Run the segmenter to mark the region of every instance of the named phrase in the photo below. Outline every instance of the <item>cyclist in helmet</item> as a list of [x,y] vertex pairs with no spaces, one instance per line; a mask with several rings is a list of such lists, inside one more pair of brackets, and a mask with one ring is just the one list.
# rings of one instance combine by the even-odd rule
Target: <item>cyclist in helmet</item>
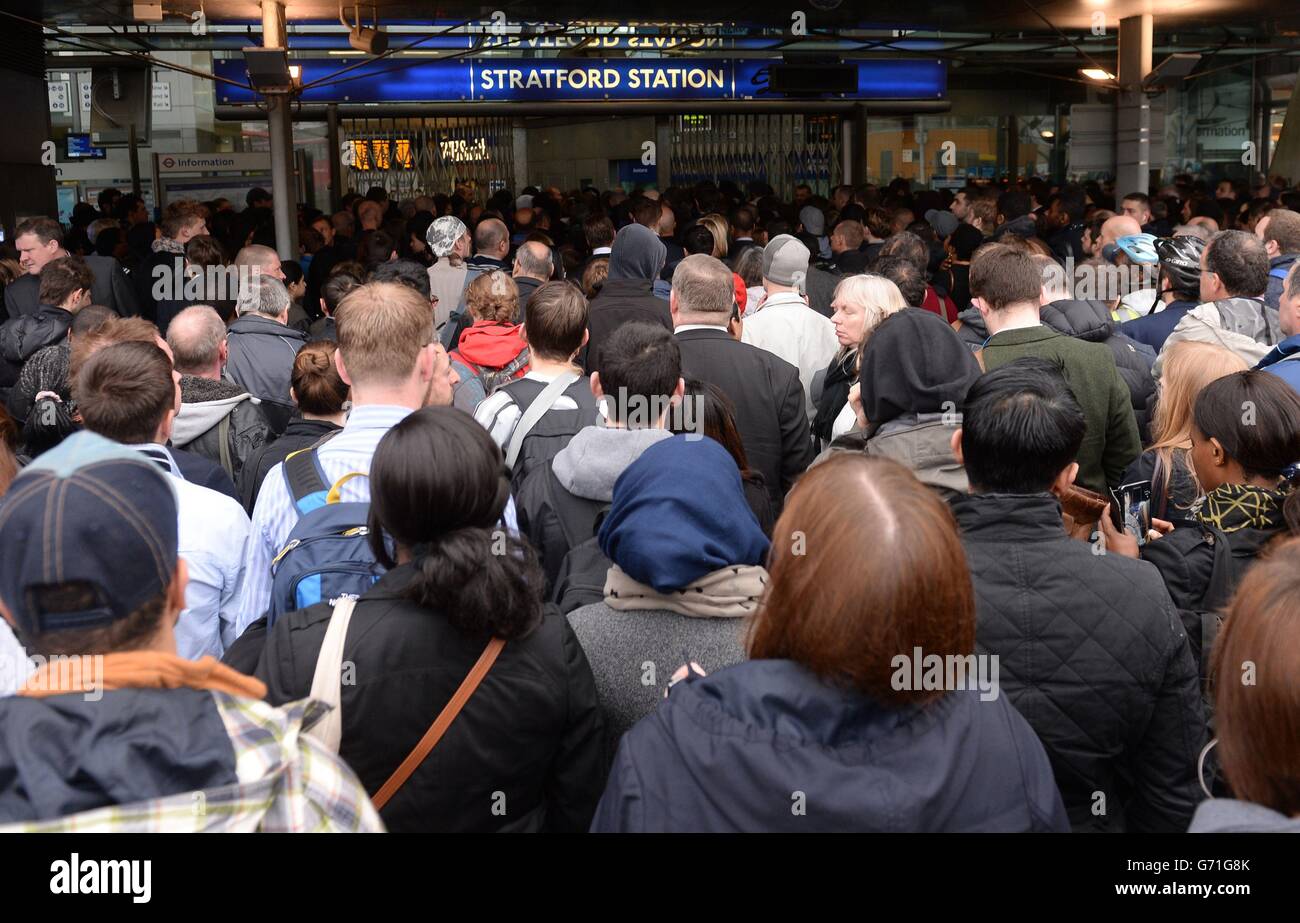
[[[1264,300],[1268,280],[1269,260],[1263,241],[1249,231],[1225,230],[1214,235],[1206,245],[1201,257],[1199,304],[1184,314],[1165,341],[1164,352],[1175,342],[1186,340],[1217,343],[1230,349],[1252,366],[1265,356],[1282,338],[1277,311],[1267,306]],[[1159,357],[1155,371],[1159,375]]]
[[[1155,284],[1157,272],[1158,256],[1154,248],[1155,236],[1147,233],[1138,232],[1120,237],[1106,255],[1109,260],[1123,270],[1121,277],[1122,289],[1118,300],[1111,312],[1115,321],[1124,322],[1136,319],[1150,313],[1158,298],[1158,288]],[[1124,220],[1136,224],[1133,220],[1124,216]]]
[[1154,248],[1159,267],[1158,296],[1151,312],[1145,316],[1123,323],[1120,332],[1159,351],[1170,334],[1184,315],[1199,303],[1200,259],[1206,242],[1197,237],[1176,235],[1176,237],[1155,239]]

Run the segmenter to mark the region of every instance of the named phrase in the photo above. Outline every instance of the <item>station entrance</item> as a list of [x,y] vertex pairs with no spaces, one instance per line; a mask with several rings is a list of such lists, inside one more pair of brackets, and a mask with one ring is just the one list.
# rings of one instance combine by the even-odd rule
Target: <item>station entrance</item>
[[763,113],[686,113],[674,115],[629,115],[570,117],[398,117],[343,120],[340,126],[342,171],[341,186],[361,191],[379,185],[400,201],[417,195],[456,192],[481,201],[498,189],[553,186],[566,191],[586,187],[621,188],[626,192],[711,181],[768,182],[781,196],[791,196],[796,185],[808,185],[815,194],[826,195],[844,179],[845,120],[837,114]]

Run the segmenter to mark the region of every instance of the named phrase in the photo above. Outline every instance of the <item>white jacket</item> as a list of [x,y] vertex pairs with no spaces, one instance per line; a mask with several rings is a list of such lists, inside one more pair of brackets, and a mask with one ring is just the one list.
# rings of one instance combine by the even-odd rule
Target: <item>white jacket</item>
[[770,294],[759,310],[743,319],[742,341],[770,352],[797,367],[805,396],[805,403],[810,422],[818,409],[811,398],[811,387],[814,376],[828,367],[834,358],[840,345],[830,320],[808,306],[801,295],[791,292]]

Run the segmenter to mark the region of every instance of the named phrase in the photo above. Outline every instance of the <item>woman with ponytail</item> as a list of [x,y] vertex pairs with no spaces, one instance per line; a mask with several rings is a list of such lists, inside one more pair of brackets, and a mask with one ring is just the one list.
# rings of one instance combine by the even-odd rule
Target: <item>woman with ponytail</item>
[[[1157,566],[1183,619],[1193,654],[1207,675],[1210,651],[1222,620],[1221,613],[1247,570],[1274,544],[1300,532],[1300,491],[1295,490],[1295,466],[1300,460],[1300,396],[1280,378],[1265,371],[1239,371],[1213,380],[1202,388],[1193,405],[1188,455],[1202,494],[1191,521],[1145,543],[1139,557]],[[1139,556],[1139,549],[1132,536],[1117,531],[1106,514],[1101,520],[1108,552]]]
[[299,410],[290,420],[283,434],[260,448],[247,461],[240,473],[240,493],[245,509],[251,516],[262,483],[269,471],[292,453],[310,447],[339,431],[346,421],[350,390],[339,374],[335,361],[337,342],[330,340],[317,340],[305,344],[296,355],[291,372],[290,396]]
[[[494,639],[505,641],[498,656],[431,752],[380,810],[390,832],[586,830],[603,784],[602,750],[604,731],[591,670],[572,629],[556,609],[542,605],[543,578],[531,548],[500,524],[510,493],[499,448],[471,416],[450,408],[429,406],[395,425],[379,444],[370,469],[369,543],[387,573],[357,602],[343,640],[340,705],[342,721],[339,755],[353,768],[373,798],[417,746]],[[333,607],[326,602],[282,617],[272,629],[256,673],[267,683],[271,702],[299,700],[310,693]]]

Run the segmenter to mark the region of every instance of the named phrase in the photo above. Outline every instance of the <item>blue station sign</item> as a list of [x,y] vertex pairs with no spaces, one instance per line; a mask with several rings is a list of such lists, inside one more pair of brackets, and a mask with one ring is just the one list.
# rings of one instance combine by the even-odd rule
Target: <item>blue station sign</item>
[[[520,59],[485,57],[411,63],[402,59],[380,59],[340,75],[337,80],[326,79],[346,65],[346,59],[294,59],[301,67],[304,103],[382,103],[600,101],[672,101],[785,99],[768,90],[768,73],[774,59],[667,59],[645,58],[590,59]],[[857,88],[851,93],[825,94],[819,98],[867,100],[943,100],[947,89],[947,70],[943,60],[881,58],[842,62],[857,67]],[[254,103],[262,97],[253,91],[218,82],[216,89],[219,103],[233,105]],[[214,60],[214,75],[246,83],[247,75],[242,58]]]

